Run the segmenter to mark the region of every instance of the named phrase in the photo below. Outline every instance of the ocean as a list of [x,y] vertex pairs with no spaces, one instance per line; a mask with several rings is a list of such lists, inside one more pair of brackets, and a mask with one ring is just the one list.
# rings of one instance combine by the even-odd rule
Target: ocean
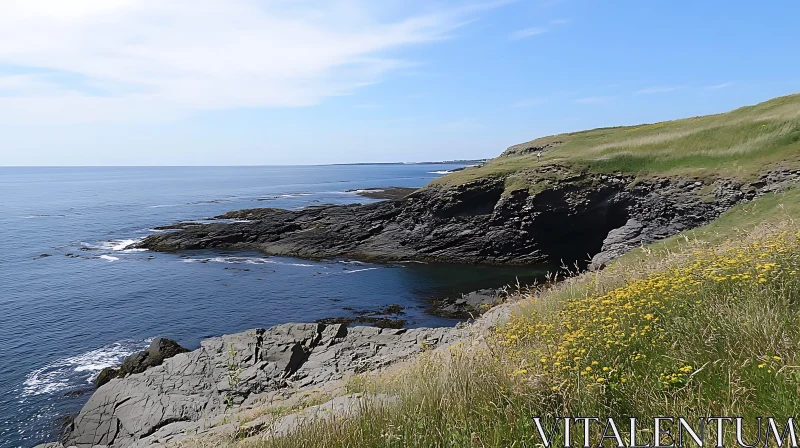
[[59,421],[78,412],[93,390],[92,381],[103,367],[119,364],[124,357],[147,346],[156,335],[170,338],[193,350],[203,338],[290,322],[308,322],[327,317],[352,317],[356,311],[394,304],[404,305],[409,326],[455,325],[456,321],[425,314],[429,300],[489,287],[532,281],[544,273],[539,269],[411,263],[375,264],[343,259],[313,261],[237,251],[194,251],[172,254],[126,249],[130,244],[154,232],[151,228],[183,220],[202,220],[236,209],[266,207],[294,209],[313,205],[373,202],[348,190],[393,186],[420,187],[458,165],[417,164],[266,167],[204,167],[0,168],[0,443],[0,447],[28,447],[58,438]]

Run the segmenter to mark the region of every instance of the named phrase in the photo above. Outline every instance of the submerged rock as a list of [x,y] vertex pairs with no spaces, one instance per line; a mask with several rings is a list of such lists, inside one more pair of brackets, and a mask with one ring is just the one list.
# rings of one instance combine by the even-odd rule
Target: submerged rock
[[384,199],[398,200],[403,198],[416,191],[418,188],[398,187],[386,187],[384,188],[373,188],[349,190],[346,192],[351,192],[364,197],[375,199],[379,199],[386,200]]
[[451,298],[434,301],[428,313],[443,317],[464,319],[475,318],[492,308],[492,307],[501,303],[509,296],[505,289],[481,289],[467,294],[463,294],[460,298]]
[[357,315],[354,317],[330,317],[316,320],[316,323],[329,324],[341,324],[346,326],[354,324],[365,324],[380,328],[385,328],[398,329],[402,328],[407,324],[406,320],[399,317],[405,315],[404,307],[398,304],[394,304],[375,310],[357,310],[348,309]]

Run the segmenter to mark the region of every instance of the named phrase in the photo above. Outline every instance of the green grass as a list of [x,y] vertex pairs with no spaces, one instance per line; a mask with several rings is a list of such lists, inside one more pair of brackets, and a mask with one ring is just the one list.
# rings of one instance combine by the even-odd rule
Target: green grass
[[[625,173],[643,177],[656,175],[671,176],[688,176],[700,178],[728,177],[749,180],[768,169],[800,167],[800,93],[777,98],[754,106],[743,107],[727,113],[636,126],[605,128],[548,136],[509,148],[503,155],[488,162],[482,167],[469,168],[435,180],[431,185],[455,185],[486,177],[507,178],[513,174],[512,187],[517,188],[536,181],[545,166],[556,165],[599,173]],[[549,144],[555,145],[543,153],[541,162],[537,162],[535,153],[519,155],[518,150]]]
[[[613,262],[604,271],[584,273],[547,289],[528,292],[510,320],[496,331],[454,347],[424,355],[414,364],[385,375],[370,375],[350,384],[359,391],[397,394],[397,406],[366,408],[361,416],[308,425],[292,436],[275,439],[227,440],[227,445],[259,448],[322,447],[533,447],[539,442],[531,417],[557,415],[614,417],[619,422],[632,415],[645,420],[654,416],[743,416],[750,425],[744,434],[752,441],[756,416],[772,416],[783,419],[794,414],[800,403],[800,283],[800,190],[790,190],[735,207],[710,225],[637,250]],[[596,442],[602,427],[591,431]],[[183,446],[209,446],[202,441]],[[732,431],[725,443],[734,444]]]

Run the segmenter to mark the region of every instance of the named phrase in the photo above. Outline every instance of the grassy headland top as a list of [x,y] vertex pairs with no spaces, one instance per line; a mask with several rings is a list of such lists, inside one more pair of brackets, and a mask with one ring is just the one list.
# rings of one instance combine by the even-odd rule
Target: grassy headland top
[[[800,167],[800,94],[793,94],[725,113],[643,125],[605,128],[548,136],[510,147],[500,156],[479,167],[472,167],[434,180],[433,185],[459,185],[479,178],[494,177],[506,178],[508,186],[518,187],[535,184],[544,166],[557,165],[600,173],[627,173],[641,177],[655,175],[706,178],[720,177],[752,179],[762,172],[775,169]],[[536,160],[541,151],[541,161]]]

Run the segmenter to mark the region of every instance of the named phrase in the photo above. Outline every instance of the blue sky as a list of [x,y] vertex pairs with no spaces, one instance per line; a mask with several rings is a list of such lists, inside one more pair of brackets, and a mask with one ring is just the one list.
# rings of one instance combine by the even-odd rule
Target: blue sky
[[494,157],[510,145],[548,134],[605,126],[642,123],[720,112],[800,90],[800,27],[796,26],[800,4],[794,0],[763,2],[727,1],[614,1],[550,0],[486,1],[352,0],[109,0],[0,0],[0,165],[237,165],[412,161]]

